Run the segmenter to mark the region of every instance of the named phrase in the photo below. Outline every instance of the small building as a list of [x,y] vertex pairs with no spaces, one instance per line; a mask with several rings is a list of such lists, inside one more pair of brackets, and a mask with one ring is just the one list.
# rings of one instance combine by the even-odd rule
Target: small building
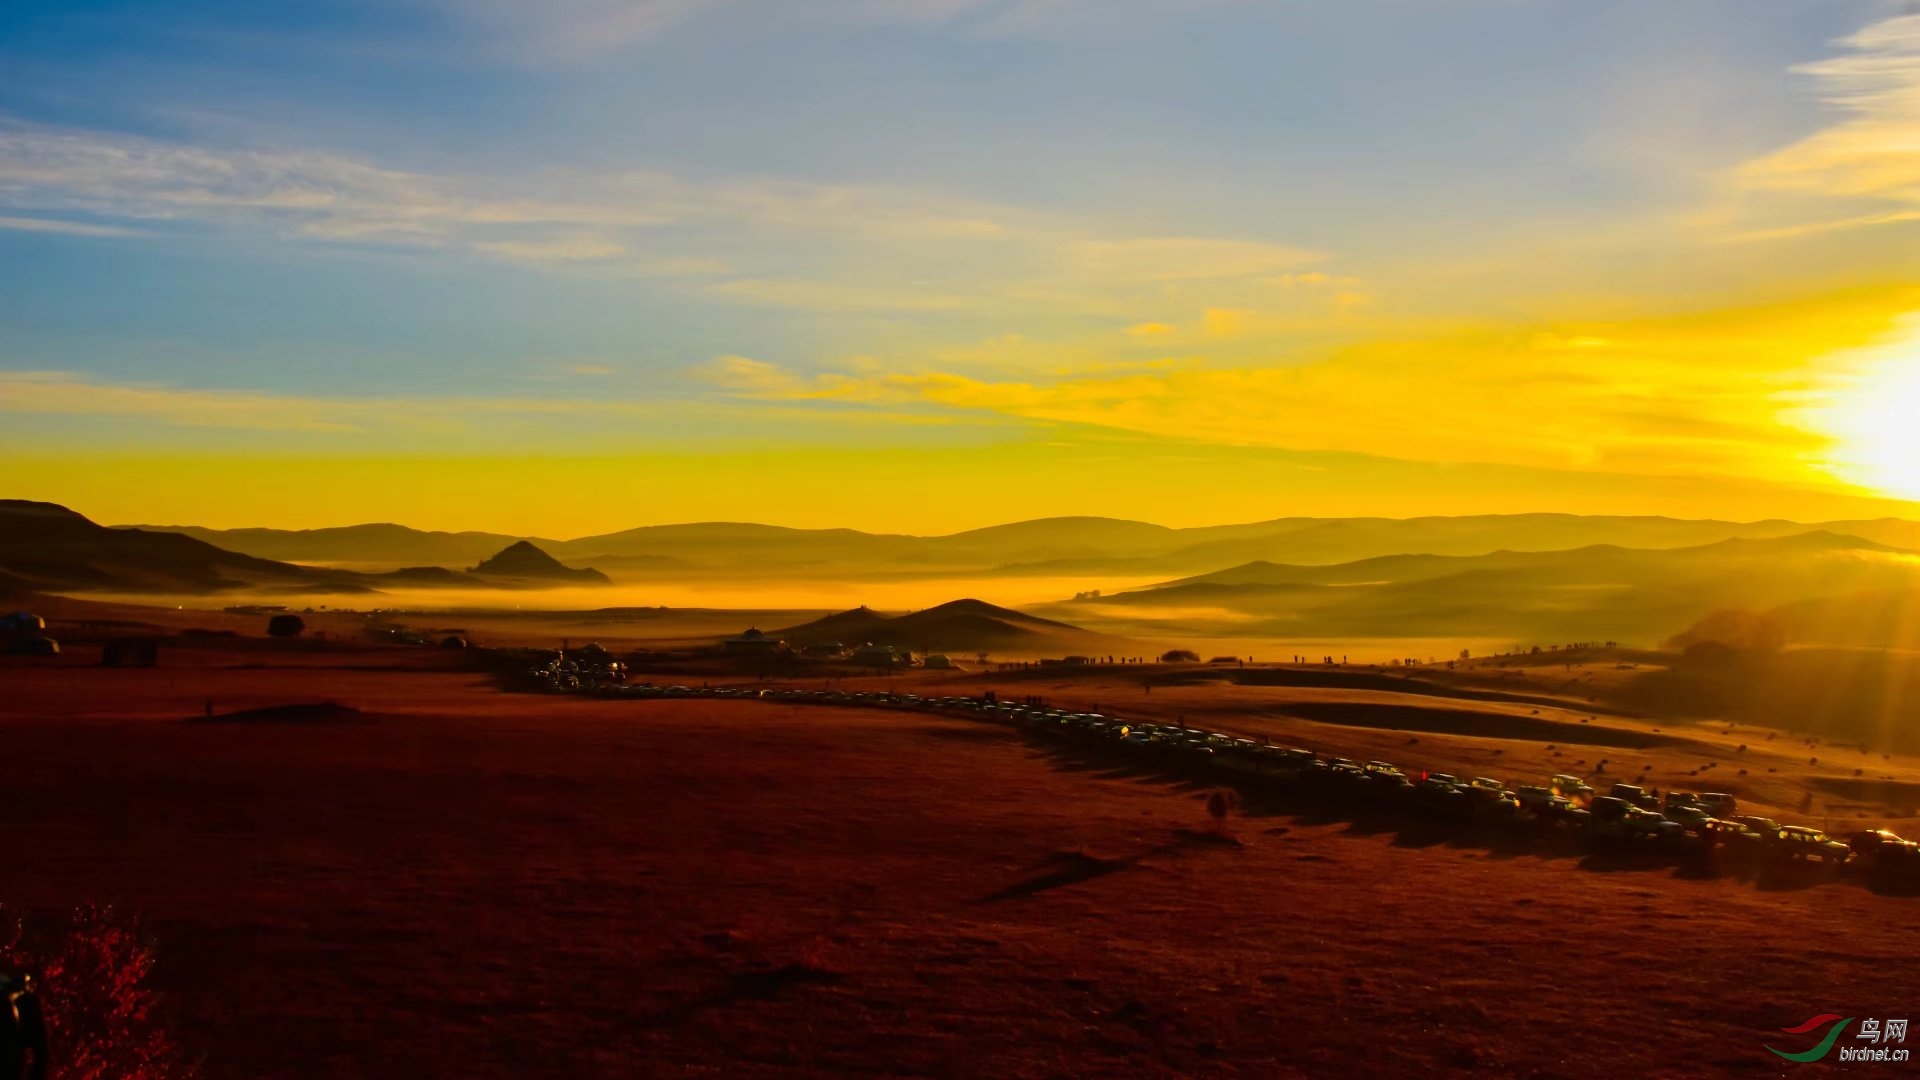
[[855,650],[851,658],[851,662],[863,666],[890,668],[910,665],[910,655],[904,654],[889,645],[878,645],[870,642],[863,644]]
[[964,671],[965,669],[945,654],[934,653],[927,656],[922,663],[926,669],[935,670]]
[[756,628],[749,628],[741,634],[724,639],[722,643],[722,652],[734,655],[766,655],[784,650],[785,646],[784,640],[771,637]]
[[803,655],[811,658],[830,659],[838,658],[846,652],[847,648],[842,642],[817,642],[804,646],[801,651]]

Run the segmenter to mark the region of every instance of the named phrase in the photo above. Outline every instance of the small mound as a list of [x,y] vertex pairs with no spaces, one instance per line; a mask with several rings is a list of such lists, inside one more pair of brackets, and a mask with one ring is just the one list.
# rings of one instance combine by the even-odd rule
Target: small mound
[[358,719],[362,715],[358,709],[332,702],[268,706],[190,719],[199,722],[226,723],[327,723]]
[[1182,828],[1174,831],[1175,842],[1179,844],[1229,848],[1241,848],[1245,846],[1243,842],[1229,833],[1216,829],[1206,831]]

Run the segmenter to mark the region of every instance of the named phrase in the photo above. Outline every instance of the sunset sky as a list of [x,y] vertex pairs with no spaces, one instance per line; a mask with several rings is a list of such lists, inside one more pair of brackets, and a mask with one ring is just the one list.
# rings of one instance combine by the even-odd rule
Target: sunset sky
[[1301,515],[1562,511],[1736,518],[1919,515],[1920,449],[1920,6],[1880,0],[347,0],[338,2],[14,3],[0,13],[0,495],[58,500],[105,522],[312,526],[376,520],[569,536],[656,522],[714,519],[932,532],[1052,514],[1099,513],[1183,525]]

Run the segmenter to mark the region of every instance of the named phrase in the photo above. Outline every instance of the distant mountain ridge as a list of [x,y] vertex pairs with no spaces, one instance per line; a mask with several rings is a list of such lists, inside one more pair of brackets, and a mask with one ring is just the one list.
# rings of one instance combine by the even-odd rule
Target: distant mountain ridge
[[194,526],[129,526],[141,530],[179,533],[230,550],[283,561],[314,563],[392,563],[400,565],[470,565],[517,541],[529,539],[551,548],[553,541],[480,532],[449,532],[423,531],[392,523],[368,524],[306,530],[284,530],[265,528],[211,529]]
[[1138,635],[1209,623],[1233,626],[1251,638],[1504,638],[1517,643],[1607,639],[1653,645],[1716,609],[1763,609],[1865,593],[1920,596],[1920,553],[1823,529],[1764,539],[1730,539],[1685,548],[1636,549],[1607,544],[1549,552],[1498,551],[1476,556],[1390,556],[1325,566],[1255,562],[1133,590],[1037,608],[1083,625]]
[[592,569],[574,570],[556,562],[525,541],[511,543],[489,570],[462,573],[437,566],[409,566],[376,574],[325,566],[306,566],[230,551],[195,537],[174,532],[105,527],[62,505],[24,500],[0,500],[0,584],[13,592],[103,592],[199,595],[245,590],[285,593],[373,593],[385,588],[526,588],[537,582],[607,583],[606,576]]
[[173,533],[103,528],[78,513],[57,504],[11,499],[0,500],[0,572],[32,589],[199,593],[219,591],[257,584],[292,586],[322,584],[325,578],[310,569],[228,551],[191,537]]
[[234,551],[286,561],[353,564],[369,569],[431,564],[468,566],[517,541],[528,540],[559,560],[605,566],[623,577],[767,577],[795,573],[1020,576],[1177,576],[1202,574],[1257,560],[1297,565],[1331,565],[1393,555],[1472,556],[1501,551],[1557,551],[1608,543],[1626,548],[1681,548],[1732,539],[1768,539],[1824,529],[1902,548],[1920,548],[1920,523],[1896,519],[1802,524],[1783,520],[1736,522],[1648,517],[1521,514],[1408,518],[1284,518],[1254,523],[1178,529],[1125,519],[1074,517],[1036,519],[934,537],[723,522],[649,526],[566,541],[480,532],[435,533],[388,524],[299,531],[263,529],[213,530],[179,526],[170,529]]

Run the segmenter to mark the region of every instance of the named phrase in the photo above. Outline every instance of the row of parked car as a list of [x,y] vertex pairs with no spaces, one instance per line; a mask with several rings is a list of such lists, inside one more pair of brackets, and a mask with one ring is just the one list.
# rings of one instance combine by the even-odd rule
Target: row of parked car
[[1729,793],[1669,791],[1662,797],[1635,784],[1614,784],[1603,794],[1578,776],[1559,773],[1538,784],[1509,785],[1499,779],[1422,771],[1415,775],[1387,761],[1362,761],[1181,726],[1122,720],[1101,714],[975,697],[928,697],[884,691],[735,688],[617,682],[587,687],[601,695],[643,698],[750,698],[792,703],[883,708],[966,714],[1023,727],[1039,738],[1075,742],[1088,751],[1136,757],[1173,770],[1217,774],[1257,787],[1297,794],[1323,804],[1364,804],[1417,820],[1488,827],[1546,829],[1573,834],[1594,845],[1647,845],[1639,850],[1715,859],[1737,869],[1859,875],[1876,886],[1920,888],[1920,845],[1880,828],[1834,838],[1821,830],[1742,813],[1737,798]]

